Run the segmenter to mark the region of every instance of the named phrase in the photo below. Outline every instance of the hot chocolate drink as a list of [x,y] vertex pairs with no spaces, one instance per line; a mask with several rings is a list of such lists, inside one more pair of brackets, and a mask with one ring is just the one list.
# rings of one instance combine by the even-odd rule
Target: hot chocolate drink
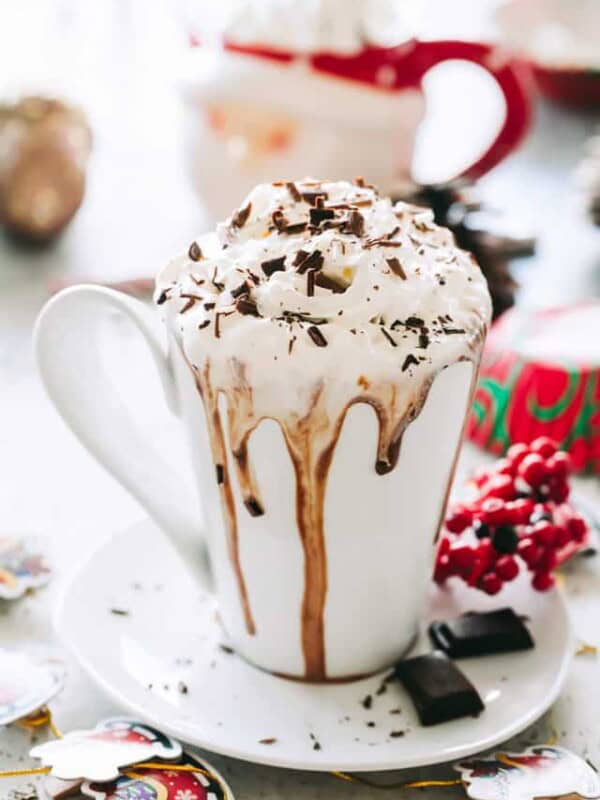
[[485,280],[470,255],[456,248],[451,233],[434,225],[430,211],[387,199],[361,180],[337,183],[305,180],[258,185],[217,232],[194,240],[186,254],[172,261],[158,277],[155,299],[163,312],[171,342],[171,355],[191,433],[193,455],[210,528],[209,544],[224,624],[241,653],[266,669],[312,680],[346,677],[372,671],[396,659],[412,639],[429,578],[431,559],[490,314],[490,301]]

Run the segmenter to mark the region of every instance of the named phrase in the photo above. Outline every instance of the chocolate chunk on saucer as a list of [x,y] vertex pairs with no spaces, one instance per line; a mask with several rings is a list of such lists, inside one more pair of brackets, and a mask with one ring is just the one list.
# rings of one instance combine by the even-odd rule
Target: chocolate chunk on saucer
[[505,608],[485,613],[469,613],[452,620],[432,622],[428,631],[433,645],[443,651],[451,658],[463,658],[533,649],[534,642],[525,624],[511,608]]
[[434,652],[399,662],[395,669],[396,674],[410,695],[421,722],[425,726],[429,726],[466,716],[479,714],[484,709],[484,705],[476,689],[452,661],[441,651]]

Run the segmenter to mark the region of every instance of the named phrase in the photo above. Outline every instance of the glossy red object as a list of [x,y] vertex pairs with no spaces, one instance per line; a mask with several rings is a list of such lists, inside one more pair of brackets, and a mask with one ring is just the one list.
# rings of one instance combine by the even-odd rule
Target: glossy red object
[[502,580],[497,574],[492,572],[484,575],[481,579],[480,584],[482,589],[486,594],[491,595],[497,594],[501,591],[503,584]]
[[498,560],[495,566],[495,570],[499,577],[504,581],[512,581],[519,575],[519,566],[517,561],[512,555],[505,555]]
[[553,575],[547,572],[539,572],[534,575],[532,580],[532,584],[534,588],[538,591],[547,591],[553,587],[555,582]]
[[545,461],[539,454],[531,453],[525,457],[519,466],[518,471],[519,476],[523,478],[528,485],[532,487],[537,487],[543,482],[547,475],[547,470]]
[[[504,121],[494,140],[481,156],[461,173],[460,177],[475,181],[493,168],[517,147],[529,129],[531,118],[531,90],[532,80],[530,70],[524,60],[491,44],[454,40],[428,41],[411,40],[391,48],[366,47],[358,54],[342,55],[335,53],[319,52],[307,54],[224,40],[223,49],[242,55],[263,58],[286,65],[303,61],[316,71],[339,79],[367,84],[377,91],[398,92],[407,89],[421,89],[423,78],[429,70],[441,63],[454,60],[470,61],[485,69],[496,81],[504,97],[506,108]],[[196,39],[193,43],[197,46],[201,43]]]

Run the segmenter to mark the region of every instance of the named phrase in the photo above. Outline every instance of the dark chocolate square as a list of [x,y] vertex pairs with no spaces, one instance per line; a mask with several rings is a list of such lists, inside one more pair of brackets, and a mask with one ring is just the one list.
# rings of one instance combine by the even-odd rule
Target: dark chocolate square
[[433,622],[429,628],[429,635],[435,647],[441,649],[451,658],[463,658],[533,649],[534,642],[525,624],[511,608],[504,608],[495,611],[484,613],[469,613],[452,620]]
[[395,669],[396,674],[410,695],[422,725],[429,726],[466,716],[479,714],[484,709],[484,705],[476,689],[452,661],[442,651],[435,651],[429,654],[399,662]]

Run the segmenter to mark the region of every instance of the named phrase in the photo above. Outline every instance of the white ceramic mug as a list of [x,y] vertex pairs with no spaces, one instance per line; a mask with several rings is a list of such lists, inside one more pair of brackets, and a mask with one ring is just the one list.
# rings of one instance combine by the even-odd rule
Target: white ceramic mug
[[410,41],[393,48],[369,47],[351,56],[324,52],[306,54],[224,42],[221,47],[205,45],[193,47],[182,82],[186,113],[186,141],[191,173],[209,216],[215,220],[225,218],[254,185],[285,176],[326,175],[349,179],[361,174],[387,194],[410,182],[415,138],[426,109],[422,84],[425,74],[436,65],[449,60],[469,60],[486,70],[496,81],[505,99],[505,118],[493,142],[461,175],[476,180],[506,157],[519,143],[529,127],[530,109],[527,67],[516,58],[491,44],[460,41]]
[[[437,374],[422,411],[405,432],[398,464],[388,475],[377,475],[373,466],[377,429],[376,417],[366,404],[349,408],[329,473],[324,507],[327,591],[323,621],[326,670],[310,669],[303,647],[302,607],[305,563],[296,520],[295,474],[279,426],[269,419],[262,422],[249,440],[249,455],[268,506],[262,517],[248,514],[237,486],[232,481],[237,520],[238,560],[234,559],[225,528],[203,407],[189,366],[152,310],[126,295],[101,287],[83,286],[65,290],[50,301],[40,315],[35,334],[37,356],[43,382],[54,404],[83,444],[137,498],[171,539],[206,591],[216,591],[221,619],[237,651],[251,662],[272,672],[302,679],[347,679],[368,674],[397,662],[415,637],[431,578],[435,539],[442,519],[472,389],[473,363],[460,361]],[[115,327],[120,315],[132,321],[150,348],[162,380],[169,407],[185,425],[207,529],[203,532],[190,499],[182,492],[181,483],[152,448],[151,433],[138,430],[134,415],[127,411],[102,360],[101,337],[107,327]],[[265,382],[271,392],[278,393],[278,374],[266,369]],[[212,575],[201,555],[201,540],[207,546]]]

